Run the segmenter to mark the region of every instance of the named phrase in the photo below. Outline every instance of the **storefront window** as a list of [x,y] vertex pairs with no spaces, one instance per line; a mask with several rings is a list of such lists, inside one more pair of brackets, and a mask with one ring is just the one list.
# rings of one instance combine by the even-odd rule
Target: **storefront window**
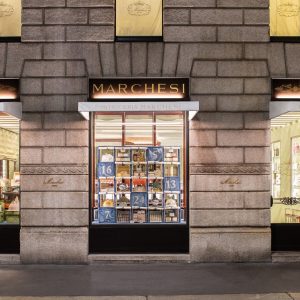
[[0,118],[0,224],[19,224],[20,190],[19,154],[19,120],[11,116],[1,113]]
[[92,224],[123,224],[186,223],[185,158],[185,113],[180,112],[172,113],[150,113],[114,113],[106,114],[94,113],[94,185],[92,201]]
[[271,121],[272,126],[271,133],[272,145],[271,149],[272,153],[272,198],[271,219],[272,223],[300,223],[300,122],[299,124],[300,113],[294,112],[290,112],[276,118]]

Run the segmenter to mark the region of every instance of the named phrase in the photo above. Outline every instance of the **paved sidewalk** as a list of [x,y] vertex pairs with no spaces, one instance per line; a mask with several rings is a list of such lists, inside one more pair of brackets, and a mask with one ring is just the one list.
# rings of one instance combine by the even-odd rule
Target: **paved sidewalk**
[[[63,296],[110,296],[93,298],[89,297],[76,299],[93,300],[121,299],[144,300],[186,299],[191,300],[214,299],[218,300],[257,299],[300,300],[300,263],[280,264],[263,263],[247,264],[157,264],[105,264],[82,266],[64,266],[42,265],[26,266],[22,265],[10,266],[0,266],[0,296],[20,296],[20,298],[14,298],[0,297],[0,300],[9,300],[13,299],[26,300],[25,296],[60,296],[55,298],[43,298],[43,300],[54,299],[69,299]],[[111,297],[119,295],[130,297],[119,298]],[[163,297],[158,295],[169,295],[169,297]],[[143,296],[136,299],[135,295]]]

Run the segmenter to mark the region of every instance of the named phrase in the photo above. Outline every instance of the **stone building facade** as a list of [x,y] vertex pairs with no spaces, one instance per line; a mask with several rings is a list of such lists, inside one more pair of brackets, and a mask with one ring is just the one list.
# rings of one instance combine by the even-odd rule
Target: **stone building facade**
[[[16,77],[21,79],[21,99],[23,106],[23,118],[21,124],[21,209],[20,258],[22,263],[85,263],[93,259],[88,247],[89,210],[89,123],[78,114],[78,102],[86,101],[88,96],[88,77],[186,77],[191,79],[191,99],[200,102],[200,111],[190,123],[189,135],[190,183],[189,199],[190,203],[190,253],[186,255],[164,256],[170,260],[185,260],[195,262],[214,262],[271,261],[270,200],[270,126],[268,113],[271,89],[270,77],[291,77],[300,75],[300,45],[291,43],[271,43],[269,35],[269,0],[164,0],[164,42],[115,42],[114,29],[114,0],[23,0],[21,43],[0,43],[0,77]],[[50,182],[62,180],[62,184],[54,187]],[[110,256],[100,256],[94,259],[104,259]]]

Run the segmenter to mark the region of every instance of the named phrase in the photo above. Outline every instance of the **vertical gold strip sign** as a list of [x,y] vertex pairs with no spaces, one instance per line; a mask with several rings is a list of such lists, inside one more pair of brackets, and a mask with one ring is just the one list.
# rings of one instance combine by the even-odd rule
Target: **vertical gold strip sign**
[[300,0],[270,0],[270,36],[276,36],[287,37],[300,36]]
[[116,36],[121,37],[158,36],[162,36],[162,0],[116,0]]
[[21,36],[21,0],[0,0],[0,37],[17,37]]

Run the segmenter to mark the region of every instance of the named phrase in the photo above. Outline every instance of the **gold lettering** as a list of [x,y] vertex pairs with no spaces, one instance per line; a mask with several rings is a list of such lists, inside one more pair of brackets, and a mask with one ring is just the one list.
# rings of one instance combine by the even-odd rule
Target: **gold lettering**
[[131,92],[134,93],[141,93],[141,91],[139,90],[135,90],[135,87],[141,87],[141,84],[133,84],[131,87]]
[[178,93],[179,91],[178,84],[170,84],[170,92],[173,93]]
[[164,93],[166,90],[166,84],[158,84],[158,93]]
[[119,84],[119,91],[120,95],[122,90],[124,94],[127,94],[127,84]]
[[151,84],[151,87],[148,87],[148,84],[145,84],[145,94],[147,94],[150,89],[151,92],[149,93],[155,93],[155,85],[153,84]]
[[182,93],[184,96],[185,92],[185,84],[182,84]]
[[115,91],[112,85],[110,84],[107,89],[106,92],[107,93],[115,93]]
[[100,84],[99,87],[95,84],[93,84],[93,93],[98,93],[99,91],[102,95],[103,93],[103,84]]

